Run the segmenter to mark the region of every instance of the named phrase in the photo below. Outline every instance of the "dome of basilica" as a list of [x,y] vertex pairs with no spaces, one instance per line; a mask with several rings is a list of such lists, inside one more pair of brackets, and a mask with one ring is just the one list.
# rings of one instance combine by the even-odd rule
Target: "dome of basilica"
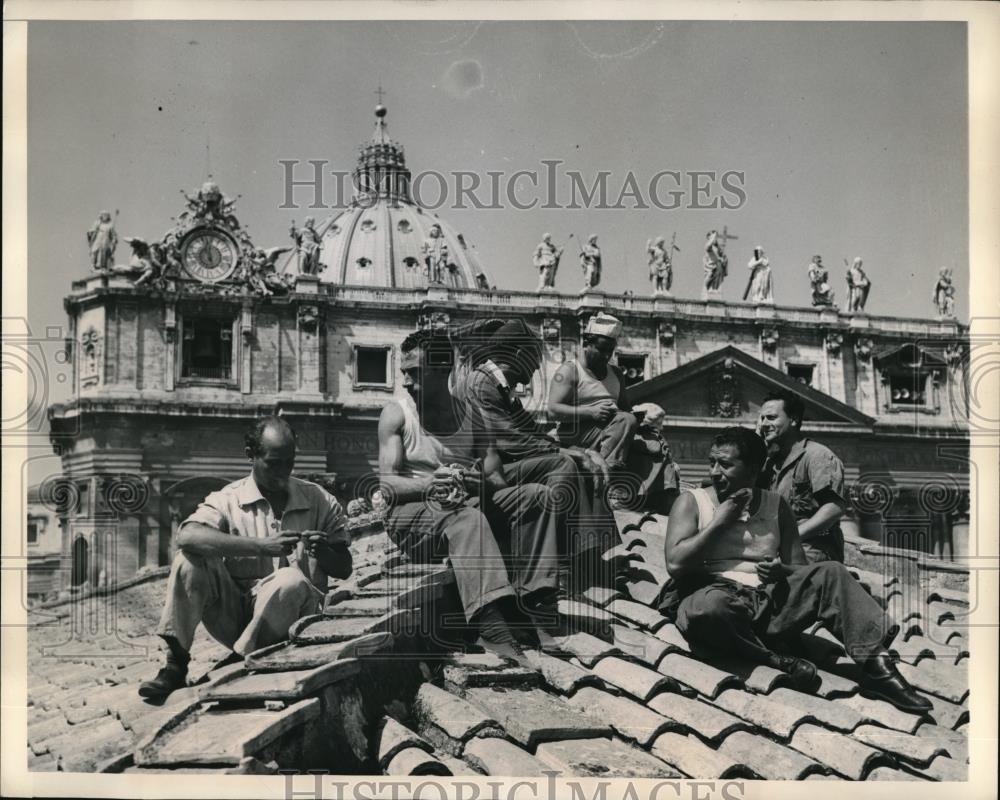
[[376,107],[375,130],[370,140],[362,146],[353,176],[354,196],[351,204],[315,226],[321,240],[319,278],[321,282],[340,285],[401,288],[426,288],[434,281],[450,288],[487,289],[494,285],[480,263],[472,244],[446,220],[416,204],[411,196],[411,172],[406,166],[403,146],[387,137],[385,106]]

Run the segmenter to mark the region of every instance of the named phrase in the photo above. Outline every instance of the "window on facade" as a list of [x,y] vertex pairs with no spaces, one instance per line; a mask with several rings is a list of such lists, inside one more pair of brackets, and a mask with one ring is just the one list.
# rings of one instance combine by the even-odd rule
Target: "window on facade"
[[793,379],[808,386],[812,385],[813,379],[814,365],[791,364],[786,365],[787,374]]
[[29,521],[27,525],[27,543],[30,545],[37,544],[38,538],[38,524],[34,521]]
[[211,317],[184,319],[184,328],[181,377],[191,379],[214,380],[230,380],[232,376],[233,346],[232,332],[233,328],[233,318]]
[[922,406],[926,404],[925,384],[926,380],[924,375],[916,374],[898,374],[889,376],[889,383],[890,403],[895,406]]
[[644,380],[645,376],[645,367],[646,355],[618,354],[617,360],[618,366],[624,376],[626,386],[630,386]]
[[389,387],[391,383],[390,360],[390,348],[386,347],[362,346],[355,346],[355,384],[361,386]]

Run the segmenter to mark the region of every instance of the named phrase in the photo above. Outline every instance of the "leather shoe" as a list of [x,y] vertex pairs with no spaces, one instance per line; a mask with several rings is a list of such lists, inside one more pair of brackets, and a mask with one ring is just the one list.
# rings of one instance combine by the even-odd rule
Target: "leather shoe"
[[169,664],[160,669],[155,678],[140,684],[138,691],[139,696],[147,699],[156,700],[164,699],[176,690],[186,687],[187,683],[187,670]]
[[895,666],[886,654],[874,658],[863,666],[864,678],[861,685],[862,691],[873,696],[886,701],[905,712],[922,716],[932,713],[933,707],[929,700],[917,693],[899,673]]
[[789,686],[798,691],[809,693],[815,693],[819,688],[822,682],[815,666],[809,660],[789,655],[777,655],[772,666],[782,672],[786,673],[789,677]]

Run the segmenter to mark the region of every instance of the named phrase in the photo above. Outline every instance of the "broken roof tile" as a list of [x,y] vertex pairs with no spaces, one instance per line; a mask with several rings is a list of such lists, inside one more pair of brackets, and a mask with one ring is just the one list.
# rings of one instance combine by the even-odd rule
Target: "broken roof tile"
[[853,733],[854,738],[874,748],[892,753],[901,759],[922,766],[926,766],[939,755],[953,755],[940,742],[870,724],[858,726]]
[[719,707],[764,729],[780,739],[788,739],[799,725],[816,720],[809,713],[800,709],[777,702],[760,695],[755,695],[740,689],[726,689],[717,697],[715,702]]
[[403,749],[412,748],[422,749],[429,753],[433,750],[433,746],[416,733],[403,725],[392,717],[384,716],[381,722],[381,728],[378,733],[378,764],[383,771],[389,762]]
[[528,777],[540,777],[548,767],[522,748],[504,739],[491,738],[487,739],[474,738],[465,745],[464,758],[473,766],[490,776],[503,777],[523,776]]
[[704,739],[711,741],[719,741],[734,732],[750,730],[752,726],[744,720],[707,703],[672,692],[664,692],[652,698],[647,705],[658,713],[676,722],[683,727],[693,731]]
[[617,740],[597,739],[546,742],[537,747],[536,758],[548,766],[572,776],[609,778],[622,777],[667,777],[678,778],[682,776],[664,762],[637,748],[625,744]]
[[409,747],[401,750],[389,761],[384,770],[387,775],[394,776],[414,776],[427,775],[448,776],[452,775],[451,770],[440,760],[430,753],[422,749]]
[[715,698],[719,692],[728,687],[738,687],[742,685],[740,678],[731,673],[720,670],[701,661],[676,653],[669,653],[663,657],[657,668],[659,672],[684,685],[689,686],[708,698]]
[[538,689],[513,689],[473,688],[466,691],[466,698],[499,722],[513,739],[529,749],[542,741],[610,736],[610,728],[606,724],[598,723],[561,700]]
[[873,767],[886,763],[892,763],[890,759],[878,750],[853,738],[813,724],[804,724],[796,728],[789,745],[796,750],[833,769],[840,774],[852,780],[861,780]]
[[676,688],[677,684],[674,680],[644,666],[614,656],[603,658],[592,667],[593,673],[606,682],[621,689],[644,702],[660,692]]
[[884,726],[909,733],[914,732],[922,721],[920,716],[904,712],[887,702],[882,700],[869,698],[859,694],[834,699],[830,702],[843,705],[857,711],[867,720],[873,721]]
[[951,665],[943,664],[933,660],[923,660],[916,667],[901,661],[897,666],[900,673],[912,686],[924,693],[932,694],[954,703],[962,703],[969,694],[967,670],[965,664]]
[[564,694],[570,694],[582,686],[588,685],[595,686],[602,684],[600,679],[590,671],[573,663],[549,655],[540,651],[535,650],[526,652],[526,656],[529,662],[540,671],[546,683],[552,688]]
[[824,772],[823,766],[799,752],[759,735],[739,731],[727,736],[720,747],[720,751],[738,763],[745,765],[764,778],[770,780],[800,780],[811,774]]
[[623,738],[635,742],[644,747],[648,747],[659,734],[666,730],[678,727],[676,723],[660,715],[631,699],[614,695],[602,690],[593,688],[583,688],[567,700],[570,704],[575,706],[591,716],[608,723]]
[[517,665],[492,653],[486,652],[480,654],[464,653],[455,653],[442,659],[442,673],[446,688],[453,689],[459,692],[467,687],[480,686],[538,686],[542,681],[542,677],[536,670]]
[[496,721],[482,711],[482,709],[430,683],[423,683],[419,689],[414,702],[414,714],[421,724],[421,732],[430,741],[453,755],[459,755],[460,749],[453,751],[448,740],[456,740],[460,744],[471,737],[479,735],[502,736],[503,732]]
[[809,713],[813,718],[835,730],[845,732],[850,732],[863,723],[864,717],[856,710],[843,705],[836,704],[824,698],[811,695],[788,688],[778,688],[771,693],[770,698],[776,701]]
[[611,602],[608,606],[608,610],[624,619],[655,632],[659,628],[666,624],[666,619],[657,611],[646,605],[632,601],[619,599]]
[[694,735],[671,732],[664,732],[656,739],[651,748],[652,753],[687,776],[694,779],[715,779],[752,778],[756,777],[753,770],[721,751],[710,748]]
[[393,639],[391,633],[383,632],[359,636],[347,642],[295,645],[284,643],[264,648],[247,655],[245,661],[248,670],[264,672],[309,669],[323,665],[332,660],[365,656],[384,651],[393,646]]

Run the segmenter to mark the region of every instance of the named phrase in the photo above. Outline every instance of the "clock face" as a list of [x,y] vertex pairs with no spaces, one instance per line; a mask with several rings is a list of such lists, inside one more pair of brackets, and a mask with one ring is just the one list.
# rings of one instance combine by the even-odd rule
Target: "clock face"
[[193,277],[206,282],[217,282],[230,276],[236,268],[239,252],[238,246],[231,238],[221,232],[204,230],[193,233],[183,245],[183,263],[185,268]]

